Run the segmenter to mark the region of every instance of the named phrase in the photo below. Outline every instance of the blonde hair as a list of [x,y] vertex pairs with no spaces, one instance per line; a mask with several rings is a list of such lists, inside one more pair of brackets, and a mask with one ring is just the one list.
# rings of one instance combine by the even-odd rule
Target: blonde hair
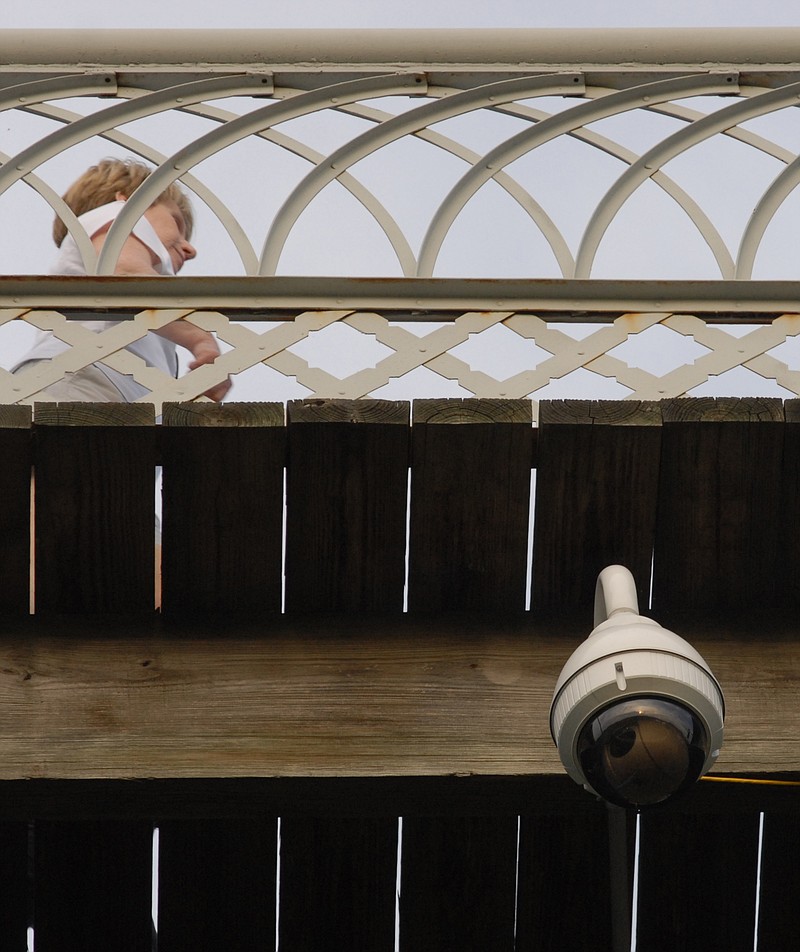
[[[153,170],[139,161],[108,158],[101,161],[91,167],[73,183],[62,197],[69,207],[77,216],[114,201],[119,193],[129,198]],[[177,183],[173,182],[158,197],[153,204],[171,200],[177,204],[185,220],[187,239],[191,237],[194,221],[192,209],[188,197]],[[67,228],[61,218],[56,217],[53,228],[53,238],[59,248],[67,234]]]

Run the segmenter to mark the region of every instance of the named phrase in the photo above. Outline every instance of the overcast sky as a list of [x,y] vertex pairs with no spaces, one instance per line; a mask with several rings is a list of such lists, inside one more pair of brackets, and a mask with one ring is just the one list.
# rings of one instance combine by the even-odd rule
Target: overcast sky
[[302,28],[551,27],[597,27],[786,26],[800,25],[800,5],[789,0],[676,0],[573,0],[561,4],[531,0],[407,0],[401,3],[378,0],[292,0],[282,4],[256,5],[250,0],[194,0],[189,4],[170,4],[160,0],[139,0],[117,4],[104,0],[77,0],[71,4],[58,0],[34,0],[28,3],[12,3],[7,1],[0,12],[0,27],[9,28],[196,28]]

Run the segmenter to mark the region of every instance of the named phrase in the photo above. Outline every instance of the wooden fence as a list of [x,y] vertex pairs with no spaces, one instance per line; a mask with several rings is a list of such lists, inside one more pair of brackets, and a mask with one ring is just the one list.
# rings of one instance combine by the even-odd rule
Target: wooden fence
[[[160,427],[146,406],[46,405],[4,408],[0,427],[3,577],[0,658],[0,927],[3,949],[23,950],[32,925],[36,950],[173,950],[374,950],[577,950],[617,949],[634,867],[633,820],[614,816],[562,774],[547,729],[547,709],[558,668],[589,629],[595,575],[606,563],[623,562],[633,571],[652,615],[687,636],[706,656],[725,689],[729,715],[719,772],[789,782],[800,778],[795,564],[798,544],[799,403],[762,400],[539,404],[537,427],[529,401],[308,402],[279,405],[167,405]],[[797,786],[702,782],[683,800],[641,815],[638,867],[638,949],[753,949],[758,880],[760,949],[792,948],[800,875],[793,860],[800,838]],[[163,608],[154,612],[154,473],[163,467]],[[30,472],[35,476],[35,615],[30,615]],[[159,829],[158,930],[151,925],[153,828]],[[535,472],[532,560],[529,554],[531,469]]]

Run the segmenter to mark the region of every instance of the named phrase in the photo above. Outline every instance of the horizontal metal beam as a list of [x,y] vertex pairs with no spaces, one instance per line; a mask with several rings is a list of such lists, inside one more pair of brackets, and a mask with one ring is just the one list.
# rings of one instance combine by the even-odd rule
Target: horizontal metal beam
[[264,277],[190,276],[169,279],[138,277],[0,276],[0,308],[45,308],[66,311],[120,310],[125,311],[161,308],[216,310],[250,320],[281,321],[291,314],[307,310],[346,309],[402,312],[403,320],[428,320],[433,312],[442,320],[452,319],[467,311],[517,311],[559,315],[559,320],[602,321],[622,313],[686,313],[753,322],[766,321],[782,313],[800,313],[800,281],[641,281],[633,280],[348,278],[292,276]]
[[189,64],[201,61],[205,64],[300,64],[319,70],[329,64],[378,65],[420,63],[493,67],[499,64],[558,66],[579,63],[600,65],[653,66],[721,63],[796,68],[800,28],[567,29],[297,30],[175,30],[4,30],[0,35],[0,62],[11,65],[100,64]]

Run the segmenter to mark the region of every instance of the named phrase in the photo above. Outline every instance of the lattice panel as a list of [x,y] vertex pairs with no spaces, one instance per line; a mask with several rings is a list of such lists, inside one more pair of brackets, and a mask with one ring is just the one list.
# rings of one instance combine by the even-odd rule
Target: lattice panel
[[[418,396],[411,381],[413,373],[423,368],[441,380],[441,395],[450,394],[456,385],[465,396],[518,398],[550,396],[552,384],[568,385],[573,378],[575,391],[560,391],[560,395],[595,398],[610,381],[618,387],[617,395],[634,399],[655,399],[704,393],[703,387],[738,368],[753,374],[753,395],[800,396],[800,315],[784,314],[760,326],[711,324],[704,317],[675,313],[627,313],[606,324],[576,326],[528,313],[508,311],[463,313],[451,321],[401,326],[388,315],[349,310],[316,310],[276,324],[233,322],[219,312],[169,309],[143,311],[98,335],[54,311],[0,309],[0,325],[20,320],[53,333],[72,346],[62,355],[15,375],[0,370],[0,403],[34,403],[40,390],[70,372],[97,361],[129,375],[151,391],[144,402],[193,400],[229,374],[235,379],[261,364],[320,398],[355,398],[382,394],[382,388],[409,380],[406,397]],[[214,365],[203,366],[174,380],[122,348],[144,334],[175,319],[185,319],[215,334],[227,349]],[[363,350],[351,344],[346,353],[325,341],[324,332],[340,324],[361,335]],[[507,377],[500,375],[513,354],[519,365],[520,348],[533,344],[531,364]],[[346,356],[348,367],[362,360],[356,372],[336,372],[337,357]],[[474,343],[471,359],[479,368],[453,353],[469,342]],[[491,353],[477,345],[485,332],[493,331]],[[259,399],[258,393],[233,390],[232,399]],[[655,355],[664,372],[642,368]],[[671,353],[664,343],[665,337],[676,341]],[[483,357],[500,370],[489,373]],[[375,342],[385,356],[375,359]],[[305,357],[293,349],[303,343]],[[613,354],[628,348],[624,359]]]

